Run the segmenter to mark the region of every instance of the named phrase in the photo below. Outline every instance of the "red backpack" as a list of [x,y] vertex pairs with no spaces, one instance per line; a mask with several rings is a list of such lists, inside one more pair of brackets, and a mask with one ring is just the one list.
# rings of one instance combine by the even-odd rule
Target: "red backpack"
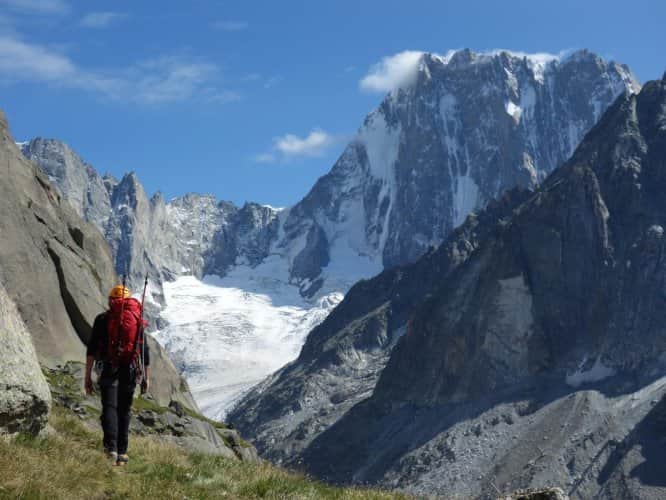
[[111,301],[107,324],[108,332],[108,352],[109,360],[114,364],[129,364],[137,358],[143,342],[143,329],[147,324],[142,318],[141,302],[134,298],[118,298]]

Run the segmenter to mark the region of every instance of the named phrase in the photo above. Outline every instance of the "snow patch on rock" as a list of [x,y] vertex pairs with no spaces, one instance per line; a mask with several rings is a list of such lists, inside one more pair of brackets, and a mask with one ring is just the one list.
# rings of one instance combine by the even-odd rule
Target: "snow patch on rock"
[[359,132],[359,140],[365,147],[368,159],[370,171],[374,177],[388,181],[392,177],[391,173],[399,151],[401,130],[399,126],[395,127],[391,127],[386,121],[383,113],[377,112],[373,112],[368,118],[366,122]]
[[472,212],[475,208],[478,200],[479,190],[477,185],[471,176],[467,175],[459,176],[456,180],[454,195],[454,227],[457,227],[463,223],[468,214]]
[[566,382],[569,386],[578,387],[586,383],[591,383],[600,381],[610,377],[614,376],[616,372],[614,368],[605,366],[599,356],[593,365],[589,369],[585,370],[584,367],[587,361],[587,357],[582,361],[577,371],[566,376]]
[[512,117],[515,121],[517,123],[519,123],[522,112],[522,108],[511,101],[507,101],[505,108],[508,115]]

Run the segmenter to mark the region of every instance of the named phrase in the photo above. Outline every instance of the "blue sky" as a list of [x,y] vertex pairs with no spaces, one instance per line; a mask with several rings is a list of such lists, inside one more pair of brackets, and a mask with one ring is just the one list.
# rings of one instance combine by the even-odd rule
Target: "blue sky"
[[382,59],[410,49],[442,53],[464,46],[479,51],[503,48],[517,51],[558,53],[567,49],[588,48],[604,57],[628,64],[641,82],[661,76],[666,67],[666,3],[662,0],[606,1],[424,1],[365,0],[347,1],[189,1],[0,0],[0,108],[5,111],[17,141],[37,136],[63,139],[99,171],[121,176],[126,170],[136,171],[150,195],[160,189],[168,198],[193,191],[210,193],[239,204],[249,200],[280,206],[296,203],[319,177],[328,171],[367,113],[382,100],[383,85],[361,85],[364,78],[375,73]]

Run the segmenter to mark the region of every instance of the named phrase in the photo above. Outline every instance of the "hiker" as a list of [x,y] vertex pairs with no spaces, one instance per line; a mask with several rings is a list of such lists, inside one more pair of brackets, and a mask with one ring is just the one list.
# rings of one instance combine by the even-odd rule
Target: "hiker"
[[91,373],[96,360],[101,366],[101,373],[99,377],[102,405],[101,421],[103,430],[103,445],[108,457],[118,466],[127,464],[128,437],[132,403],[137,381],[141,383],[141,392],[145,393],[149,388],[149,375],[150,355],[147,343],[143,343],[143,331],[146,324],[142,318],[142,303],[131,297],[129,289],[121,284],[111,289],[109,296],[109,310],[100,314],[95,318],[91,338],[87,348],[85,376],[85,391],[89,396],[94,391]]

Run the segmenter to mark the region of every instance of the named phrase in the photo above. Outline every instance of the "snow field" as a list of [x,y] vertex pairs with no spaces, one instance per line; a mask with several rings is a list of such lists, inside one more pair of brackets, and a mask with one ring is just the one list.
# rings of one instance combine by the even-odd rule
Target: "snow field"
[[164,289],[167,306],[161,316],[170,324],[156,334],[157,340],[168,350],[187,379],[194,396],[204,414],[211,418],[222,419],[233,403],[246,391],[269,375],[297,357],[309,331],[322,321],[342,298],[342,294],[332,293],[310,304],[298,294],[298,288],[287,281],[260,271],[271,271],[271,266],[261,265],[259,272],[241,265],[225,278],[210,276],[200,280],[192,276],[179,277],[175,282],[165,283]]

